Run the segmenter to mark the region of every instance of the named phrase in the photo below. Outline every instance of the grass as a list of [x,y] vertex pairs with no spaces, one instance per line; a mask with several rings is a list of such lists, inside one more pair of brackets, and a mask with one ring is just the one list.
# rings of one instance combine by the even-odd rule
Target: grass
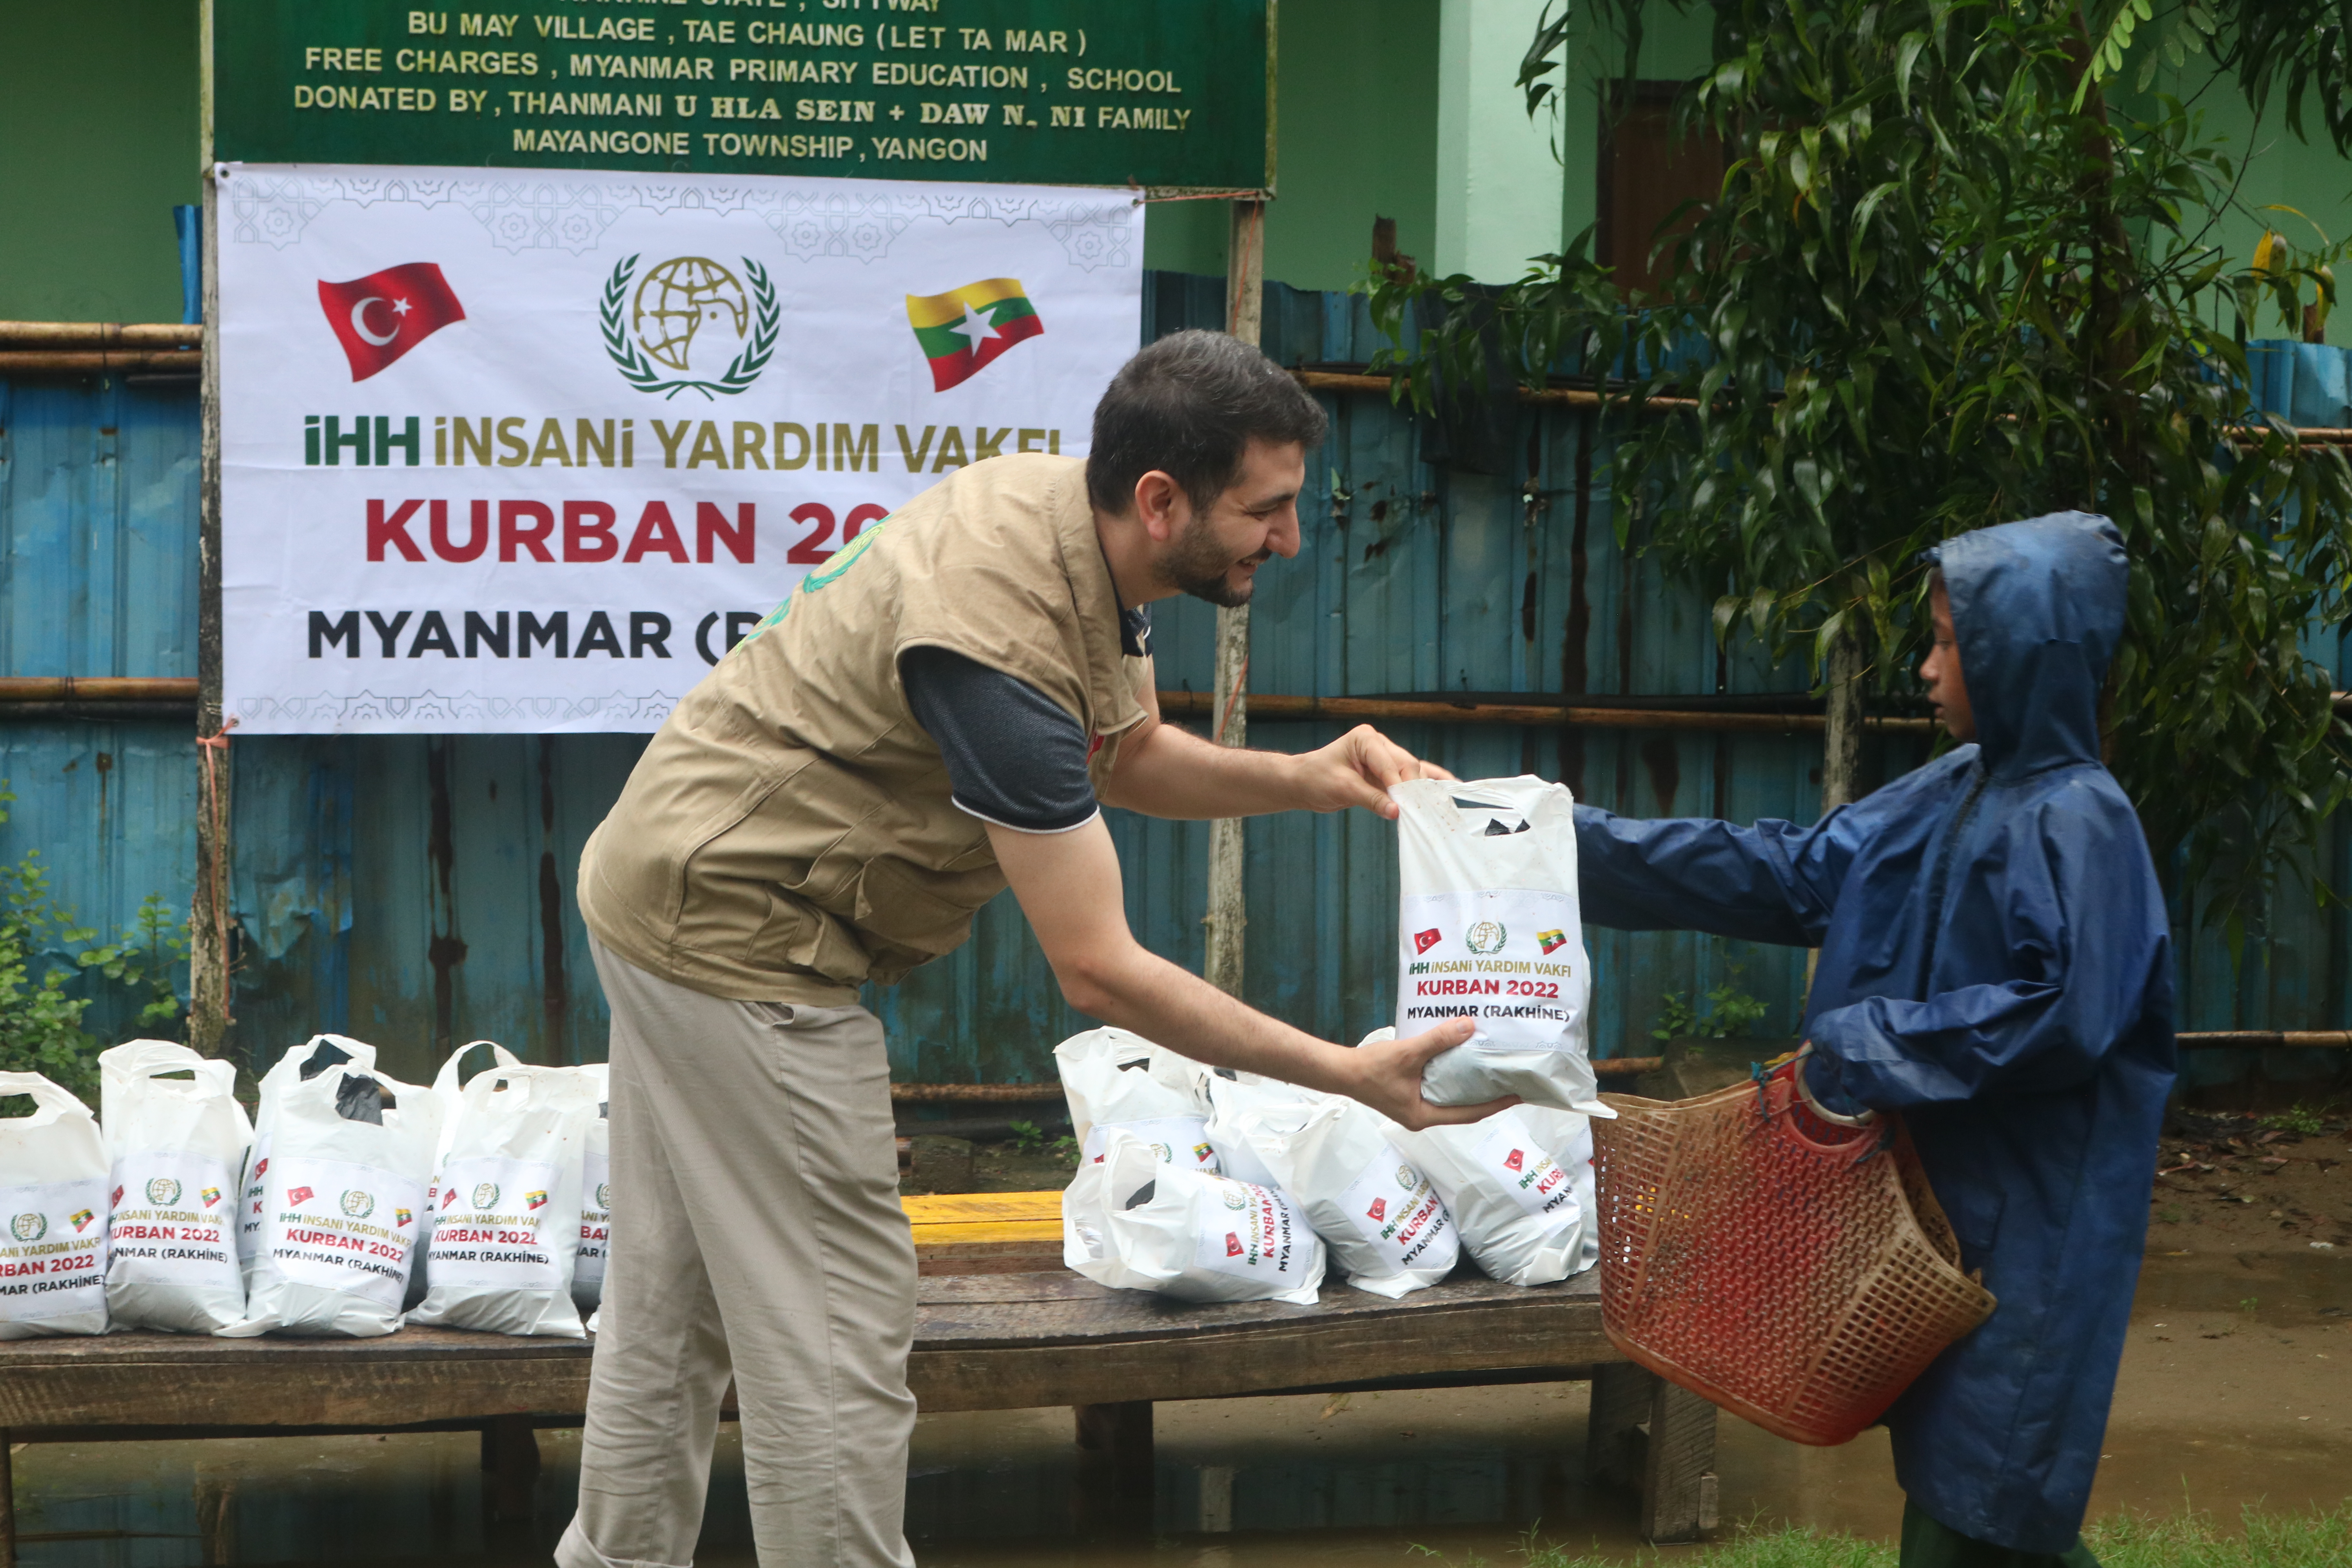
[[[2211,1515],[2192,1510],[2178,1517],[2126,1512],[2088,1526],[2084,1538],[2104,1568],[2342,1568],[2352,1562],[2352,1500],[2338,1509],[2287,1515],[2248,1507],[2236,1531],[2218,1527]],[[1706,1568],[1897,1568],[1898,1553],[1893,1543],[1801,1527],[1727,1530],[1711,1547],[1641,1552],[1631,1561],[1636,1564],[1704,1563]],[[1532,1533],[1515,1555],[1528,1568],[1619,1568],[1625,1560],[1580,1553],[1570,1547],[1538,1543]],[[1447,1568],[1498,1568],[1475,1555]]]

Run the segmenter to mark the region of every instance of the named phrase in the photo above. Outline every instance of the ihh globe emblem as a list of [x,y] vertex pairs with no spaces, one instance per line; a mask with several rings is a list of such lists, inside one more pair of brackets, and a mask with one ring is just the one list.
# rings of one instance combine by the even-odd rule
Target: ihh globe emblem
[[637,275],[638,256],[632,255],[616,263],[602,292],[598,319],[605,353],[621,377],[637,390],[670,399],[684,391],[696,391],[709,399],[740,394],[753,385],[775,352],[782,316],[772,280],[755,258],[742,257],[742,276],[709,257],[686,256],[656,262]]
[[716,261],[698,257],[682,257],[661,263],[646,271],[635,294],[632,325],[638,344],[652,360],[683,374],[693,372],[692,354],[698,338],[710,327],[709,339],[722,345],[719,351],[731,359],[751,324],[750,304],[744,288],[732,272]]

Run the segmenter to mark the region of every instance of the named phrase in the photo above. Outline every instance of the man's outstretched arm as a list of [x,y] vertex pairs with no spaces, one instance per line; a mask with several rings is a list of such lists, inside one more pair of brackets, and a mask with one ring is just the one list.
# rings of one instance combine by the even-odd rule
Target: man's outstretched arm
[[1204,820],[1300,809],[1328,813],[1356,805],[1392,819],[1398,809],[1385,793],[1391,784],[1412,779],[1452,775],[1417,759],[1369,725],[1358,726],[1333,742],[1312,752],[1292,754],[1221,746],[1159,718],[1155,697],[1147,696],[1148,717],[1124,736],[1103,802],[1165,819]]
[[1039,835],[990,825],[991,843],[1071,1005],[1082,1013],[1146,1037],[1190,1058],[1352,1098],[1409,1128],[1475,1121],[1516,1102],[1508,1099],[1469,1107],[1433,1107],[1421,1096],[1422,1069],[1430,1059],[1469,1037],[1470,1022],[1456,1019],[1407,1038],[1351,1048],[1326,1042],[1257,1012],[1136,943],[1126,922],[1119,866],[1107,826],[1098,817],[1066,832]]

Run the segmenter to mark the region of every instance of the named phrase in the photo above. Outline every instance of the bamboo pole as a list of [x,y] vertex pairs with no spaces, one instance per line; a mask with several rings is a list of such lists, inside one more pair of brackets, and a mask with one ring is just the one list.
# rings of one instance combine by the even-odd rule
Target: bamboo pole
[[93,351],[0,351],[0,374],[77,374],[136,372],[174,372],[192,375],[199,372],[205,356],[198,351],[115,350]]
[[22,321],[0,320],[0,349],[14,351],[49,350],[137,351],[198,350],[205,340],[202,324]]
[[[217,355],[205,355],[202,370],[196,741],[199,785],[194,899],[191,910],[188,1044],[204,1057],[220,1056],[230,1017],[229,881],[233,860],[228,834],[231,772],[222,721],[222,633],[220,380]],[[220,195],[214,172],[206,167],[202,197],[202,312],[207,323],[218,321],[217,249]],[[204,147],[210,153],[212,7],[204,10]]]
[[[1241,994],[1244,971],[1244,825],[1242,818],[1213,820],[1210,830],[1204,977],[1231,994]],[[1227,331],[1238,341],[1255,346],[1262,339],[1264,201],[1244,198],[1233,203],[1229,231]],[[1221,710],[1213,715],[1215,742],[1235,747],[1246,745],[1248,706],[1246,685],[1249,642],[1249,610],[1245,605],[1217,611],[1214,679]]]
[[[1555,703],[1460,703],[1426,700],[1369,698],[1335,698],[1258,693],[1248,700],[1260,720],[1380,721],[1420,722],[1779,734],[1822,734],[1826,723],[1823,714],[1682,710],[1673,709],[1568,706]],[[1157,693],[1163,719],[1212,719],[1222,697],[1190,691],[1164,690]],[[1861,722],[1868,731],[1925,735],[1933,731],[1934,720],[1917,717],[1865,715]]]
[[113,702],[193,702],[197,700],[199,681],[193,678],[85,677],[0,677],[0,702],[47,701]]

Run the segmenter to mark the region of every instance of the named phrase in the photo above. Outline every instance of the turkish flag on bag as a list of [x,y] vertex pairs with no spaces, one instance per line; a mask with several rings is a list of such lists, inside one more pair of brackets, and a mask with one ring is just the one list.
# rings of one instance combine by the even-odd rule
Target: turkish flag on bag
[[419,262],[393,267],[345,283],[319,282],[319,298],[329,324],[347,354],[355,384],[380,373],[439,328],[466,319],[466,312],[436,263]]

